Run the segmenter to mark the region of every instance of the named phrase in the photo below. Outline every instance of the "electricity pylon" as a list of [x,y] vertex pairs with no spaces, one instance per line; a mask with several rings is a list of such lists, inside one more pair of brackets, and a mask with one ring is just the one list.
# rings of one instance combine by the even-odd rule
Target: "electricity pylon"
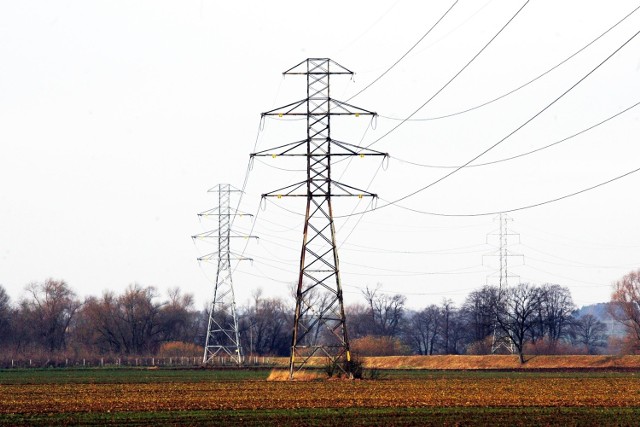
[[[503,293],[508,287],[509,278],[518,277],[520,276],[510,274],[508,268],[508,261],[509,257],[523,257],[523,255],[511,253],[508,249],[509,240],[509,236],[519,236],[519,233],[512,232],[508,228],[508,222],[514,220],[506,214],[500,213],[496,219],[499,223],[499,228],[497,232],[487,234],[487,243],[490,236],[498,236],[499,240],[499,244],[498,251],[490,254],[482,255],[485,256],[499,257],[498,286],[498,292],[496,304],[500,303]],[[516,352],[515,351],[513,343],[509,338],[498,326],[497,316],[494,323],[491,352],[496,353],[501,347],[512,353]],[[494,276],[495,274],[487,278]]]
[[212,261],[217,260],[217,269],[214,296],[209,313],[208,325],[203,358],[203,364],[213,362],[216,355],[227,354],[233,361],[239,365],[243,363],[243,353],[241,343],[232,277],[231,261],[251,260],[230,250],[231,239],[237,237],[249,238],[255,236],[243,236],[232,231],[233,218],[237,215],[243,215],[230,206],[232,192],[242,192],[228,184],[220,184],[208,190],[210,192],[218,193],[219,203],[217,207],[201,213],[197,216],[218,216],[218,229],[192,236],[193,240],[200,239],[215,238],[218,242],[218,250],[198,258],[198,261]]
[[333,180],[331,176],[332,158],[338,156],[386,156],[388,154],[331,139],[331,116],[376,116],[374,112],[362,109],[330,97],[330,75],[354,75],[351,71],[327,58],[309,58],[286,71],[283,75],[305,75],[307,79],[307,98],[264,113],[261,116],[305,116],[307,124],[307,135],[305,139],[251,154],[251,156],[297,156],[306,157],[306,180],[285,187],[262,195],[262,197],[306,197],[306,209],[299,272],[296,291],[296,301],[289,368],[290,380],[313,356],[324,356],[330,359],[330,363],[351,377],[351,357],[346,324],[332,204],[332,197],[378,197],[374,194]]

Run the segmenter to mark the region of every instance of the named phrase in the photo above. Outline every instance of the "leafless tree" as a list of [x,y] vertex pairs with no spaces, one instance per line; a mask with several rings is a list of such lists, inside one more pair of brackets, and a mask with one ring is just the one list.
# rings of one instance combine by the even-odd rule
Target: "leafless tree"
[[11,337],[12,311],[13,311],[10,303],[10,299],[4,287],[0,284],[0,347],[4,347],[10,341]]
[[438,341],[441,335],[442,324],[441,319],[442,317],[440,308],[433,304],[420,311],[412,314],[407,321],[404,335],[411,348],[418,353],[424,355],[433,355],[437,350]]
[[594,316],[590,314],[586,314],[575,321],[572,325],[572,335],[574,343],[584,346],[589,354],[596,354],[598,349],[606,346],[608,337],[606,333],[607,328],[605,323],[601,322]]
[[571,314],[575,308],[569,289],[556,284],[546,284],[539,287],[540,297],[541,301],[537,311],[535,324],[531,331],[532,342],[540,338],[546,338],[549,344],[549,348],[553,350],[561,339],[568,337],[570,330],[571,323],[573,318]]
[[48,351],[61,350],[65,348],[70,325],[81,304],[67,283],[61,280],[48,279],[42,283],[31,283],[26,288],[26,296],[21,300],[19,309],[21,322],[33,339]]
[[493,333],[496,322],[496,315],[495,315],[498,296],[498,288],[491,286],[485,286],[480,289],[472,292],[467,296],[462,308],[462,314],[468,326],[469,341],[481,341]]
[[196,342],[198,336],[201,335],[200,326],[197,318],[197,314],[193,308],[194,297],[190,294],[183,294],[178,286],[168,290],[168,301],[161,306],[159,314],[159,325],[163,341],[173,341]]
[[629,273],[614,284],[614,290],[611,299],[610,312],[614,319],[621,323],[625,326],[629,338],[634,342],[636,346],[640,346],[640,269]]
[[406,297],[400,294],[390,295],[380,292],[379,286],[372,290],[368,287],[362,292],[370,309],[370,314],[372,321],[376,329],[376,335],[393,337],[398,335],[404,312],[404,306],[406,302]]
[[292,321],[289,308],[284,301],[278,298],[264,298],[260,289],[253,293],[252,302],[241,317],[242,337],[245,343],[245,350],[251,354],[284,356],[289,354],[291,342]]
[[534,326],[535,316],[539,308],[542,301],[540,288],[524,283],[517,286],[510,287],[503,291],[498,301],[497,308],[496,317],[498,325],[501,329],[512,342],[518,354],[521,363],[525,362],[523,353],[525,340],[529,332]]

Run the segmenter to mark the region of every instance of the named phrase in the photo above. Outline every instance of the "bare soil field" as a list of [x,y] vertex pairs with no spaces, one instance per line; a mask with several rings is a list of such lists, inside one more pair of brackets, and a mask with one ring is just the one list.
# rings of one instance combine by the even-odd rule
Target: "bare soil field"
[[[383,372],[377,379],[357,380],[312,379],[308,381],[266,381],[271,370],[226,370],[204,369],[177,370],[149,369],[72,369],[0,370],[0,426],[31,425],[114,425],[163,426],[168,425],[333,426],[356,425],[360,426],[461,425],[637,425],[640,414],[640,369],[634,371],[631,359],[614,360],[605,366],[606,359],[598,359],[601,367],[585,366],[585,360],[564,358],[564,363],[555,370],[550,367],[552,359],[534,369],[512,369],[507,365],[512,356],[504,357],[505,365],[493,363],[489,369],[453,368],[455,360],[462,366],[477,366],[477,360],[462,364],[458,358],[444,357],[430,358],[373,358],[367,361]],[[439,359],[439,363],[427,365],[429,359]]]

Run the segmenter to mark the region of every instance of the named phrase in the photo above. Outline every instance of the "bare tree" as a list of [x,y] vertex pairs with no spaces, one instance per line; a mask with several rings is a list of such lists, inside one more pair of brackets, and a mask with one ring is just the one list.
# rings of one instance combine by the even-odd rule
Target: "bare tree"
[[433,355],[437,350],[438,341],[441,335],[442,322],[441,321],[441,309],[433,304],[420,311],[411,315],[407,321],[405,331],[405,338],[409,343],[410,347],[416,352],[422,355]]
[[524,364],[524,355],[523,350],[526,337],[534,325],[535,315],[539,308],[542,300],[540,288],[524,283],[517,286],[507,288],[502,294],[498,302],[496,317],[498,325],[501,329],[512,342],[515,348],[518,353],[520,362]]
[[544,335],[548,338],[550,349],[555,349],[558,341],[567,337],[570,331],[571,322],[573,318],[571,314],[575,308],[569,289],[556,284],[546,284],[540,287],[540,291],[541,303],[539,309],[541,313],[544,327]]
[[13,315],[9,297],[4,287],[0,284],[0,345],[4,345],[10,341],[11,335],[12,313]]
[[495,312],[498,296],[498,288],[491,286],[485,286],[479,290],[473,291],[467,296],[462,309],[462,313],[468,326],[469,341],[481,341],[492,334],[496,323]]
[[291,342],[291,327],[292,321],[289,314],[291,310],[287,306],[284,301],[278,298],[263,298],[261,289],[253,292],[253,300],[250,306],[246,310],[241,321],[243,332],[242,337],[246,341],[245,348],[250,354],[271,355],[275,355],[284,356],[289,354]]
[[65,349],[70,325],[77,311],[81,305],[76,296],[67,283],[61,280],[48,279],[43,283],[31,283],[26,288],[27,295],[20,303],[21,319],[34,340],[46,350],[51,351]]
[[629,273],[614,284],[614,290],[611,298],[610,311],[613,318],[624,325],[627,331],[628,336],[636,346],[640,346],[640,269]]
[[379,291],[380,287],[379,285],[374,289],[367,288],[362,292],[370,309],[370,314],[372,322],[376,329],[376,335],[394,337],[399,333],[400,328],[404,312],[404,306],[406,302],[406,297],[402,295],[398,294],[390,296]]
[[572,336],[575,343],[584,346],[589,354],[596,354],[598,348],[606,347],[608,335],[606,333],[607,328],[605,323],[601,322],[594,316],[590,314],[586,314],[575,321],[572,325]]
[[[163,326],[170,320],[162,317],[161,310],[164,304],[158,303],[155,287],[142,287],[136,283],[128,287],[122,295],[117,296],[112,292],[105,292],[100,299],[88,298],[80,314],[82,329],[82,334],[85,340],[90,340],[103,352],[111,352],[125,354],[153,354],[165,338]],[[169,331],[171,338],[175,337],[174,331]],[[189,303],[189,296],[183,302]]]
[[178,286],[168,290],[169,300],[161,306],[159,314],[159,320],[162,338],[163,341],[174,341],[195,342],[200,332],[197,320],[197,314],[193,308],[193,295],[189,294],[183,294]]
[[347,325],[350,339],[356,339],[364,337],[368,335],[376,335],[376,328],[373,322],[369,306],[364,304],[351,304],[345,307],[345,315],[347,319]]

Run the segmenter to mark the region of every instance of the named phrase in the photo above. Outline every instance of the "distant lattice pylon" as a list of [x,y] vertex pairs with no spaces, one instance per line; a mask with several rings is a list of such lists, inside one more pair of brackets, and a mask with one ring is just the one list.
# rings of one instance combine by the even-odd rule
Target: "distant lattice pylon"
[[217,239],[218,245],[217,251],[198,258],[198,261],[217,261],[217,269],[213,300],[210,307],[207,333],[205,341],[203,360],[204,364],[213,362],[216,356],[228,356],[237,364],[243,364],[243,352],[241,342],[232,276],[231,262],[250,259],[236,254],[231,251],[231,240],[235,237],[254,237],[238,235],[232,231],[232,219],[237,213],[230,205],[232,192],[241,192],[228,184],[220,184],[208,191],[218,193],[219,201],[218,207],[199,214],[199,216],[218,216],[218,229],[192,236],[193,239]]

